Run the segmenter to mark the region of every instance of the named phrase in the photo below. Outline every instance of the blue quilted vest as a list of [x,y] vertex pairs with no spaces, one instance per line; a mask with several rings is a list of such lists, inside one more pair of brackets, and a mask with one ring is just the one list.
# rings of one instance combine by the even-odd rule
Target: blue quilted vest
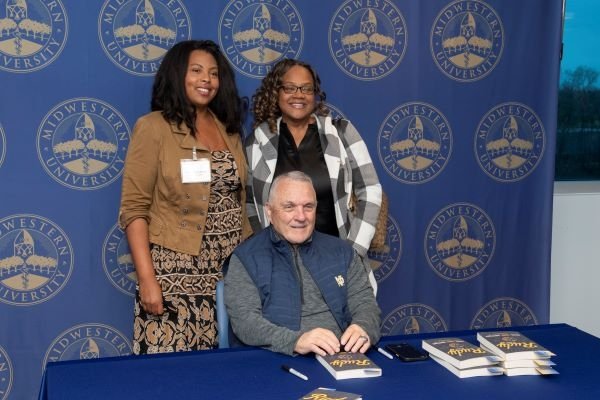
[[294,261],[294,251],[296,251],[315,282],[341,330],[344,331],[351,322],[351,317],[347,303],[347,272],[353,259],[353,249],[348,243],[336,237],[314,231],[311,240],[294,249],[288,242],[278,237],[271,227],[267,227],[237,247],[233,252],[242,262],[246,270],[258,289],[261,301],[263,316],[274,324],[298,331],[300,327],[302,293],[297,271]]

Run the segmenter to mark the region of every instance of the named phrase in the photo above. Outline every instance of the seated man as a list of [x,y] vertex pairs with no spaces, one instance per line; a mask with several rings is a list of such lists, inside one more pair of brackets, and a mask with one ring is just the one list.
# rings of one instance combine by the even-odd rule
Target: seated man
[[271,225],[239,245],[233,253],[225,270],[225,302],[233,331],[243,343],[287,354],[333,354],[342,350],[365,353],[380,337],[380,312],[362,260],[348,243],[338,238],[315,231],[316,197],[311,178],[298,170],[278,176],[273,182],[266,207],[266,211]]

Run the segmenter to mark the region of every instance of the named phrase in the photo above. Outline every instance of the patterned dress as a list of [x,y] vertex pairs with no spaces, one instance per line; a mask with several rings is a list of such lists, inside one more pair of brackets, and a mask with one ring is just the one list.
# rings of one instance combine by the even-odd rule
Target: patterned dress
[[139,287],[136,293],[135,308],[133,349],[135,354],[154,353],[208,349],[214,348],[218,345],[215,299],[216,282],[222,278],[222,263],[242,240],[242,212],[239,194],[242,183],[233,157],[229,151],[213,151],[211,164],[212,172],[211,189],[205,230],[199,255],[195,256],[171,250],[159,245],[151,244],[151,254],[157,279],[162,289],[165,308],[164,314],[160,316],[149,315],[140,306]]

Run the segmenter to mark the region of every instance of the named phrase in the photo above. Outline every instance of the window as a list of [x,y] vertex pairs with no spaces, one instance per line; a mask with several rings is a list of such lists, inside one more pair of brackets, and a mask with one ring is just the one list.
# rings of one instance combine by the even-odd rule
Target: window
[[563,48],[563,57],[561,63],[558,110],[555,180],[600,180],[600,41],[596,38],[600,37],[600,27],[595,20],[600,13],[600,0],[566,0],[564,17]]

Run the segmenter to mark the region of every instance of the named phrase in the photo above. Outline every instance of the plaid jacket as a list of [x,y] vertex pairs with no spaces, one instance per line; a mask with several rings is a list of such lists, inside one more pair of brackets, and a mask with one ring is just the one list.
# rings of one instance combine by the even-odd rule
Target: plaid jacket
[[[382,198],[382,189],[366,145],[353,125],[347,120],[332,121],[331,117],[316,117],[317,123],[325,160],[330,177],[335,206],[335,215],[340,237],[348,240],[360,255],[365,256],[374,233]],[[246,152],[249,168],[247,191],[247,210],[253,229],[270,225],[266,216],[265,207],[276,167],[279,135],[269,131],[266,121],[258,127],[246,140]],[[354,213],[349,210],[350,195],[353,191],[357,199]],[[339,136],[337,126],[343,132]]]

